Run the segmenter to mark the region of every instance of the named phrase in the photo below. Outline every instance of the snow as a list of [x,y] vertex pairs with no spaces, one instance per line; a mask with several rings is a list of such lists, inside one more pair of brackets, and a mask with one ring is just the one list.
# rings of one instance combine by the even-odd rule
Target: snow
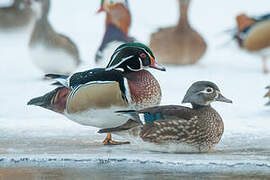
[[[146,151],[142,148],[135,145],[127,145],[115,147],[102,146],[103,135],[97,134],[97,129],[92,127],[84,126],[74,123],[63,116],[41,108],[26,105],[27,101],[34,97],[42,95],[55,87],[49,86],[50,82],[42,80],[42,73],[32,64],[28,54],[27,45],[30,31],[6,34],[0,33],[1,64],[0,69],[1,84],[0,93],[0,130],[0,144],[0,166],[8,166],[20,163],[41,164],[45,166],[54,164],[70,166],[93,163],[103,160],[114,164],[121,163],[134,164],[147,163],[156,165],[160,162],[163,166],[185,168],[191,171],[213,171],[226,169],[230,172],[236,169],[244,171],[257,171],[270,172],[270,108],[263,105],[267,100],[262,98],[266,91],[264,87],[270,84],[270,75],[263,75],[260,57],[251,55],[239,49],[235,43],[224,44],[230,37],[222,32],[235,25],[234,16],[242,11],[252,15],[268,12],[267,0],[256,1],[234,0],[221,1],[205,0],[203,1],[193,1],[190,8],[190,20],[193,27],[204,36],[208,44],[207,52],[201,61],[193,66],[176,67],[168,66],[166,72],[151,70],[160,82],[163,92],[162,104],[180,104],[187,89],[194,81],[203,80],[209,80],[216,83],[225,97],[233,100],[233,104],[218,103],[212,104],[223,118],[225,126],[225,132],[221,141],[211,153],[205,154],[168,154]],[[96,10],[100,7],[100,1],[70,1],[58,0],[52,2],[51,12],[49,18],[56,31],[70,36],[78,46],[83,60],[83,64],[78,71],[93,68],[95,53],[102,39],[104,28],[105,15],[95,15]],[[130,0],[130,6],[132,13],[132,20],[131,34],[141,42],[148,43],[150,34],[158,28],[173,25],[178,21],[177,1],[138,0],[134,1]]]

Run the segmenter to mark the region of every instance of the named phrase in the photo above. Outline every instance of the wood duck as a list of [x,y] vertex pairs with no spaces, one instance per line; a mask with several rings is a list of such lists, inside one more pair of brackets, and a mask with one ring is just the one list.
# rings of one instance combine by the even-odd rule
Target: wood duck
[[55,32],[48,20],[48,16],[50,4],[50,0],[31,0],[31,4],[32,8],[36,11],[37,15],[37,19],[36,20],[34,29],[32,33],[30,42],[29,43],[29,49],[31,58],[35,65],[39,68],[45,73],[50,73],[63,74],[68,75],[76,69],[79,64],[80,60],[78,49],[76,45],[67,37],[61,34]]
[[263,71],[264,73],[268,73],[269,71],[266,64],[266,59],[270,54],[270,14],[262,15],[264,16],[254,17],[249,17],[245,14],[241,14],[236,17],[237,25],[237,31],[234,35],[234,37],[237,41],[240,47],[247,51],[251,53],[255,53],[261,56],[262,56],[262,61]]
[[[221,139],[224,129],[223,121],[219,114],[212,108],[210,104],[215,101],[219,101],[228,103],[232,103],[232,101],[226,98],[221,94],[219,89],[216,84],[208,81],[197,81],[188,90],[182,102],[183,103],[192,103],[192,108],[182,106],[174,105],[159,106],[138,110],[119,111],[117,112],[129,117],[131,117],[129,121],[123,125],[115,128],[102,129],[98,132],[103,133],[108,131],[111,132],[116,132],[125,131],[140,125],[142,126],[139,136],[143,141],[159,145],[175,144],[177,146],[187,146],[192,151],[206,152],[211,150]],[[183,151],[181,148],[179,151]]]
[[179,21],[177,26],[173,27],[159,29],[159,30],[151,35],[150,44],[150,48],[155,52],[156,56],[162,63],[166,64],[185,65],[190,64],[194,64],[202,57],[206,50],[206,43],[202,37],[190,26],[188,19],[188,7],[190,3],[190,0],[179,0],[180,12],[180,16]]
[[269,90],[268,91],[265,95],[264,97],[267,98],[269,98],[269,102],[265,104],[269,106],[270,106],[270,86],[268,86],[265,88]]
[[105,67],[105,66],[116,48],[123,43],[132,42],[135,40],[133,38],[129,37],[128,32],[129,34],[129,30],[131,23],[131,15],[129,10],[128,1],[126,0],[102,0],[101,3],[101,7],[98,11],[98,13],[102,12],[106,12],[105,31],[102,42],[99,48],[96,53],[95,61],[98,66]]
[[[70,76],[52,75],[47,75],[48,77],[55,78],[59,87],[43,96],[35,98],[29,101],[27,105],[36,105],[63,114],[73,121],[83,125],[91,126],[99,128],[106,128],[118,126],[126,122],[126,118],[115,116],[114,111],[124,108],[129,108],[136,109],[158,105],[161,100],[161,90],[158,82],[152,74],[144,69],[148,67],[164,71],[166,70],[156,63],[154,55],[148,47],[139,43],[126,43],[117,48],[111,58],[111,59],[106,68],[98,68],[76,73]],[[123,144],[111,140],[111,136],[109,133],[104,141],[105,144]]]
[[15,30],[27,27],[33,20],[34,18],[34,13],[29,5],[26,0],[14,0],[13,4],[9,7],[6,7],[0,8],[0,31],[3,31],[10,32],[10,30]]

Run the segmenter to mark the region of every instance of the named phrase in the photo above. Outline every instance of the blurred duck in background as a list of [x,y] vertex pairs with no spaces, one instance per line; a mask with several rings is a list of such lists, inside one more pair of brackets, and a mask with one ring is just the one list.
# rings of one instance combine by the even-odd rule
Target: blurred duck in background
[[267,86],[266,88],[268,91],[265,95],[264,97],[267,98],[269,98],[268,104],[267,102],[266,105],[270,106],[270,86]]
[[150,44],[150,48],[155,52],[156,56],[160,61],[161,63],[170,64],[180,65],[195,64],[204,54],[206,50],[207,45],[203,38],[190,26],[188,19],[188,8],[191,0],[178,0],[180,8],[180,16],[179,20],[178,25],[174,27],[164,28],[159,29],[159,30],[151,35]]
[[116,48],[120,45],[127,42],[131,42],[135,40],[128,35],[131,22],[131,16],[127,0],[102,0],[100,10],[99,8],[98,13],[102,12],[106,12],[105,31],[102,42],[96,53],[95,61],[97,65],[101,67],[105,67],[110,59],[111,56]]
[[80,61],[79,52],[77,47],[75,43],[70,40],[67,36],[55,32],[48,20],[48,16],[50,5],[50,0],[31,0],[31,5],[32,9],[36,12],[37,17],[36,18],[35,26],[32,33],[29,45],[30,56],[35,65],[45,73],[53,73],[67,75],[75,71],[78,66]]
[[262,60],[263,72],[268,74],[269,70],[267,67],[266,60],[266,59],[270,54],[270,14],[262,15],[264,16],[254,17],[249,17],[245,14],[241,14],[236,17],[237,25],[237,30],[235,34],[234,33],[234,37],[237,41],[240,47],[246,50],[251,53],[255,53],[261,56],[262,56]]
[[5,7],[1,7],[0,10],[0,31],[4,31],[6,33],[11,32],[15,30],[20,30],[18,29],[26,28],[30,23],[34,21],[35,16],[29,4],[29,0],[14,0],[11,5],[12,6]]

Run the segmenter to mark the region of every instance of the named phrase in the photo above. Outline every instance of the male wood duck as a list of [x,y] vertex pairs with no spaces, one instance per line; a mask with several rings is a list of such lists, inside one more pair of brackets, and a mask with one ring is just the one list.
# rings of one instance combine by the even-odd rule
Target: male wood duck
[[102,0],[101,3],[101,7],[98,11],[98,13],[102,12],[106,12],[105,31],[102,42],[96,54],[95,61],[98,66],[105,67],[105,66],[113,53],[114,50],[120,45],[124,43],[131,42],[135,41],[134,40],[133,38],[129,37],[128,32],[129,34],[129,30],[131,23],[131,15],[129,10],[128,1],[126,0]]
[[61,34],[56,33],[52,27],[48,20],[48,16],[50,4],[50,0],[31,0],[31,4],[32,8],[36,11],[37,15],[37,19],[36,20],[34,29],[32,33],[30,42],[29,43],[29,49],[31,58],[35,65],[39,68],[45,73],[50,73],[63,74],[67,75],[74,71],[78,67],[80,60],[78,49],[76,45],[67,37]]
[[235,35],[234,33],[234,38],[237,39],[239,46],[247,51],[251,53],[255,53],[262,56],[262,61],[263,71],[264,73],[268,73],[269,71],[266,64],[266,59],[270,54],[270,14],[262,15],[264,16],[254,17],[249,17],[245,14],[241,14],[236,17],[237,23],[237,31]]
[[0,8],[0,31],[5,31],[10,32],[10,30],[14,30],[26,27],[33,21],[34,17],[34,13],[29,5],[30,4],[25,1],[27,0],[14,0],[13,4],[9,7],[6,7]]
[[[59,87],[43,96],[35,98],[29,101],[27,105],[36,105],[63,114],[73,121],[83,125],[91,126],[99,128],[106,128],[118,126],[126,122],[128,120],[123,117],[119,117],[114,114],[114,111],[124,108],[129,108],[136,109],[158,105],[161,100],[161,90],[158,82],[152,74],[144,69],[148,67],[164,71],[166,70],[156,63],[154,55],[148,47],[139,43],[126,43],[117,48],[111,58],[106,68],[98,68],[82,72],[76,73],[70,76],[52,75],[47,75],[48,77],[55,78]],[[111,136],[109,133],[104,141],[105,144],[123,144],[120,142],[111,141]]]
[[[157,145],[163,145],[174,144],[177,146],[181,146],[181,145],[189,147],[187,150],[203,152],[210,151],[221,139],[224,129],[223,121],[219,114],[212,108],[210,104],[215,101],[219,101],[228,103],[232,103],[232,101],[226,98],[221,94],[219,89],[216,84],[208,81],[197,81],[188,90],[182,102],[183,103],[192,103],[192,108],[182,106],[174,105],[159,106],[138,110],[119,111],[116,113],[120,113],[131,118],[128,122],[121,126],[113,128],[102,129],[98,132],[103,133],[108,131],[116,133],[133,128],[141,124],[142,126],[139,136],[144,142],[148,142]],[[183,151],[183,149],[179,149],[179,151]]]
[[180,10],[180,16],[179,21],[177,26],[173,27],[159,29],[159,30],[151,35],[150,44],[150,48],[154,51],[156,56],[162,63],[169,64],[181,65],[194,64],[202,57],[206,50],[206,44],[204,40],[190,25],[188,19],[188,7],[190,3],[190,0],[179,0]]
[[264,97],[267,98],[269,98],[269,102],[265,104],[268,106],[270,106],[270,86],[268,86],[265,88],[269,90],[268,91],[265,95]]

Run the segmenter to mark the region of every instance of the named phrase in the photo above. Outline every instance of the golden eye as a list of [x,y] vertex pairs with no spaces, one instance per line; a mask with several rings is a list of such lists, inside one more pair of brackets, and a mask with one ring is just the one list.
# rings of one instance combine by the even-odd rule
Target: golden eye
[[210,88],[206,88],[206,92],[209,93],[211,93],[215,90],[213,88],[209,87]]

